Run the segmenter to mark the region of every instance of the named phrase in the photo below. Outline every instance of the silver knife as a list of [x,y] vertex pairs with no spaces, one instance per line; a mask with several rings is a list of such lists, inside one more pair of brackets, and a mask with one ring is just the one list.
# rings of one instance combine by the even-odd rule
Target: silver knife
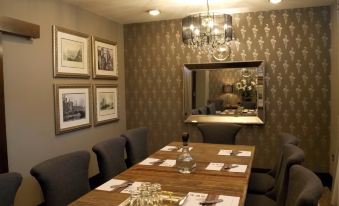
[[178,205],[181,206],[183,206],[188,197],[188,195],[185,196],[185,197],[181,199]]
[[214,204],[224,201],[221,199],[218,199],[214,200],[206,200],[203,202],[198,203],[201,205],[207,205]]

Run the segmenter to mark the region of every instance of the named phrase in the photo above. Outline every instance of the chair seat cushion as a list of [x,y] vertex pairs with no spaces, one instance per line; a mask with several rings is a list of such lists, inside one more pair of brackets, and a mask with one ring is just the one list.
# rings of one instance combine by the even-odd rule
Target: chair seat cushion
[[264,195],[254,194],[247,194],[246,200],[245,202],[245,206],[277,206],[277,203],[271,199]]
[[275,179],[271,176],[265,173],[252,173],[249,180],[248,192],[251,193],[260,194],[264,194],[272,189],[274,185],[275,181]]

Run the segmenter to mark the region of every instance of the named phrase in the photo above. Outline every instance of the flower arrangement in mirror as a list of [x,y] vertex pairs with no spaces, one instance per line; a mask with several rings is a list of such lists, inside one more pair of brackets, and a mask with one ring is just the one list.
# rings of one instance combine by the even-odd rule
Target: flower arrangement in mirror
[[257,86],[256,80],[257,79],[253,78],[251,72],[247,69],[243,68],[245,69],[242,69],[242,75],[241,79],[237,82],[235,84],[235,88],[241,96],[242,100],[247,101],[251,101],[253,96],[257,95],[256,94],[256,84]]

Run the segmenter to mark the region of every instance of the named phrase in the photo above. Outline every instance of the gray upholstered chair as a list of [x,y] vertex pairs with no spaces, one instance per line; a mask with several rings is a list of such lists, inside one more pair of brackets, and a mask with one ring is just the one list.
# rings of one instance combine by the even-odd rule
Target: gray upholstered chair
[[100,142],[93,146],[92,150],[96,154],[100,175],[101,183],[105,182],[109,180],[113,177],[117,175],[127,169],[127,167],[125,161],[124,155],[126,140],[124,137],[115,137],[117,138],[113,138]]
[[216,114],[216,110],[215,103],[211,103],[206,106],[207,110],[207,114],[210,115],[215,115]]
[[192,109],[191,114],[194,115],[199,115],[199,110],[197,109]]
[[236,136],[239,131],[240,131],[241,127],[241,126],[236,124],[222,123],[202,123],[197,125],[198,128],[201,132],[203,136],[203,142],[207,143],[224,144],[235,144]]
[[205,106],[201,107],[199,107],[198,110],[199,114],[202,115],[207,115],[207,107]]
[[6,173],[0,174],[0,205],[3,206],[10,206],[14,205],[14,202],[17,191],[20,186],[22,182],[22,177],[20,174],[13,172],[9,172],[11,173]]
[[268,206],[275,205],[284,206],[285,204],[287,191],[287,187],[289,175],[289,170],[291,166],[297,164],[301,164],[304,160],[304,153],[301,149],[294,145],[290,144],[285,144],[282,150],[282,163],[276,180],[273,189],[265,195],[259,194],[247,194],[245,206],[264,206],[262,205]]
[[126,144],[127,161],[126,162],[128,167],[130,167],[140,162],[145,159],[148,155],[148,132],[147,128],[143,127],[139,128],[131,129],[122,134],[122,137],[125,137],[127,141]]
[[299,165],[293,165],[290,170],[289,182],[288,186],[287,197],[285,205],[292,206],[317,206],[323,191],[323,187],[322,183],[318,177],[311,171]]
[[[256,172],[251,174],[248,187],[248,191],[249,193],[260,194],[264,194],[270,191],[273,187],[275,182],[275,178],[277,177],[277,170],[280,168],[281,164],[281,153],[277,159],[276,163],[272,169],[267,173],[256,173]],[[288,133],[280,133],[278,136],[280,140],[281,149],[285,144],[287,144],[298,145],[299,141],[299,139],[293,135]]]
[[86,151],[79,151],[64,155],[53,158],[45,161],[35,166],[31,170],[31,175],[35,177],[39,183],[41,187],[44,197],[46,206],[63,206],[67,205],[81,196],[85,194],[90,191],[90,188],[88,178],[88,170],[90,154]]

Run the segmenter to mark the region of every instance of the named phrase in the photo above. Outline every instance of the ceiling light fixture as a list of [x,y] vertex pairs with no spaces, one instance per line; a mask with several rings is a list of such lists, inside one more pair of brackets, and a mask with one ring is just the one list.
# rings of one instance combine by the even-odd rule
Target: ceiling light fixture
[[268,1],[272,4],[277,4],[283,1],[281,0],[270,0]]
[[201,52],[206,52],[212,54],[215,59],[219,60],[223,60],[227,59],[230,55],[230,48],[229,43],[232,39],[232,16],[226,14],[214,13],[210,13],[209,2],[207,1],[207,13],[192,14],[182,19],[182,40],[188,47],[193,49],[197,49]]
[[156,16],[160,14],[160,11],[157,9],[152,9],[148,11],[149,14],[153,16]]

